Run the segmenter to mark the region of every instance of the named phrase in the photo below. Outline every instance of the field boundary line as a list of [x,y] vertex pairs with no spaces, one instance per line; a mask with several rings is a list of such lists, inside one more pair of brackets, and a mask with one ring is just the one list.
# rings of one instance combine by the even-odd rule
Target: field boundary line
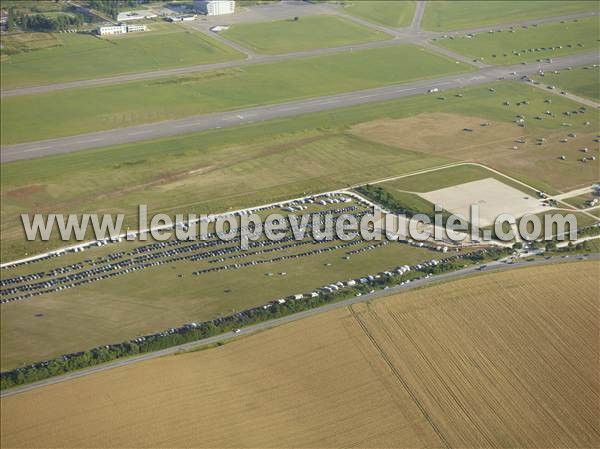
[[389,367],[392,373],[408,393],[413,401],[417,406],[435,433],[443,444],[445,448],[450,449],[451,446],[443,434],[439,429],[423,405],[419,401],[416,395],[402,376],[381,346],[369,331],[368,328],[360,318],[352,306],[351,304],[347,307],[365,335],[370,341],[379,354]]
[[[482,427],[471,415],[463,403],[452,390],[439,372],[434,366],[414,339],[401,324],[395,313],[389,310],[389,315],[394,322],[408,340],[419,355],[434,375],[442,384],[459,409],[463,412],[466,418],[470,421],[480,434],[486,441],[489,447],[493,447],[494,445]],[[394,341],[387,327],[379,320],[384,331],[393,343]]]

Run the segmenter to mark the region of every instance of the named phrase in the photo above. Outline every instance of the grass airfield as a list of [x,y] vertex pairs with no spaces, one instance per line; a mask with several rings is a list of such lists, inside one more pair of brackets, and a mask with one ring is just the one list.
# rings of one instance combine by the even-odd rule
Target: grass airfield
[[[409,194],[418,207],[426,207],[426,201],[411,192],[427,192],[491,177],[534,196],[536,188],[554,193],[596,181],[598,160],[586,164],[576,161],[579,146],[597,132],[584,123],[597,117],[597,111],[579,112],[568,119],[573,125],[562,130],[562,113],[580,107],[572,101],[520,83],[497,83],[493,85],[444,93],[446,99],[428,95],[283,120],[180,137],[150,144],[137,144],[3,165],[3,258],[18,254],[21,238],[17,215],[28,210],[83,211],[121,211],[132,215],[136,204],[152,193],[151,212],[178,212],[217,213],[233,207],[272,202],[432,168],[462,161],[483,162],[517,178],[513,180],[478,166],[464,165],[415,176],[411,176],[381,184],[397,194]],[[350,260],[343,260],[344,251],[314,255],[300,265],[292,260],[195,278],[189,274],[203,265],[184,261],[75,289],[10,304],[2,311],[2,369],[56,355],[195,320],[199,321],[262,303],[280,296],[304,292],[330,282],[374,272],[436,256],[433,252],[395,244],[352,256]],[[66,168],[75,175],[68,180],[88,187],[74,196],[60,177]],[[544,120],[530,119],[550,106],[556,114]],[[529,118],[523,129],[513,122],[520,113]],[[566,161],[557,159],[555,145],[562,152],[572,151]],[[558,141],[559,136],[572,132],[578,135],[563,144]],[[518,151],[511,147],[519,136],[527,137]],[[265,278],[268,271],[288,273],[282,277]],[[540,135],[548,137],[545,146],[534,145]],[[65,318],[81,324],[64,327]],[[533,191],[517,182],[531,182]],[[235,176],[235,187],[225,181]],[[408,135],[403,129],[419,130]],[[473,127],[473,132],[464,132],[466,126]],[[34,266],[28,266],[26,272],[36,271]],[[155,178],[158,165],[162,176]],[[549,167],[540,172],[539,164]]]
[[244,58],[243,54],[197,31],[190,31],[178,25],[153,23],[148,26],[150,31],[143,33],[118,36],[102,37],[86,34],[29,33],[2,36],[2,43],[5,47],[2,51],[2,74],[1,79],[2,89],[41,85],[102,77],[129,73],[220,62]]
[[406,27],[410,25],[416,8],[416,1],[392,1],[371,0],[369,1],[345,1],[342,5],[344,12],[369,21],[395,28]]
[[[340,309],[272,329],[210,349],[155,359],[1,399],[2,447],[77,446],[111,447],[136,445],[182,447],[321,447],[364,446],[457,447],[493,446],[594,447],[598,442],[598,358],[597,281],[591,281],[600,268],[598,262],[582,262],[550,266],[525,268],[480,275]],[[564,410],[560,426],[556,425],[556,410]]]
[[413,45],[396,46],[296,59],[276,63],[260,64],[153,80],[87,88],[78,88],[41,94],[9,97],[2,100],[2,144],[11,144],[149,123],[195,115],[276,103],[389,85],[448,74],[467,72],[472,68]]
[[[211,213],[298,197],[305,193],[323,192],[465,160],[483,163],[549,194],[569,190],[598,181],[597,160],[583,165],[581,147],[589,147],[590,155],[598,155],[598,143],[591,141],[597,130],[598,112],[590,109],[567,117],[562,113],[579,110],[580,105],[563,97],[520,83],[496,83],[492,93],[487,86],[442,93],[446,99],[424,95],[379,104],[356,107],[222,130],[216,130],[150,142],[145,142],[1,165],[2,205],[2,261],[24,257],[26,252],[40,252],[57,246],[57,240],[23,246],[19,214],[35,212],[79,213],[94,211],[105,213],[125,212],[129,225],[139,203],[148,204],[150,213],[198,212]],[[518,114],[526,116],[526,128],[521,128],[514,123]],[[571,132],[578,136],[563,143],[559,141]],[[545,145],[536,145],[536,138],[547,138]],[[514,143],[524,136],[526,144]],[[235,176],[235,186],[226,181]],[[563,154],[568,157],[564,162],[558,158]],[[66,180],[62,174],[66,170],[70,175]],[[474,132],[462,131],[469,125]],[[556,116],[544,115],[550,109]],[[442,114],[443,120],[436,120],[436,114]]]
[[450,1],[437,1],[427,4],[422,24],[422,28],[433,31],[448,31],[504,24],[512,22],[564,15],[582,12],[597,11],[597,3],[593,1],[570,1],[566,2],[552,1],[509,1],[493,0],[481,2],[458,0]]
[[317,15],[299,18],[296,22],[292,19],[275,21],[232,25],[229,29],[220,33],[223,36],[257,52],[265,54],[277,54],[331,47],[335,47],[382,40],[391,39],[390,35],[368,28],[337,16]]
[[551,58],[588,51],[597,50],[600,46],[598,39],[600,32],[600,23],[597,17],[573,19],[568,21],[542,24],[525,28],[521,27],[477,33],[469,37],[469,35],[443,37],[436,40],[435,44],[490,64],[506,65]]
[[598,81],[600,78],[600,67],[595,67],[589,66],[587,67],[578,67],[571,70],[563,70],[556,74],[552,72],[545,73],[543,77],[535,76],[536,80],[548,85],[554,85],[557,89],[564,90],[570,93],[591,99],[597,102],[600,101],[600,87]]

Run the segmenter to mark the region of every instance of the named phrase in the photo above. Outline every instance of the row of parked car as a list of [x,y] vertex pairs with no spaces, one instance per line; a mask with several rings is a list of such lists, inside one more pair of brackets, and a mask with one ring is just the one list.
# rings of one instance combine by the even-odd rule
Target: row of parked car
[[[58,268],[48,272],[42,272],[2,279],[2,287],[11,286],[0,290],[0,304],[29,299],[36,296],[57,292],[109,278],[134,272],[147,268],[183,260],[195,261],[216,258],[216,260],[226,254],[234,254],[241,251],[241,245],[232,245],[219,239],[210,232],[207,237],[212,240],[194,241],[185,241],[175,240],[164,242],[156,242],[138,247],[128,252],[122,252],[110,254],[99,260],[92,261],[88,259],[87,263],[90,268],[78,272],[86,265],[81,262]],[[335,214],[351,213],[357,211],[357,206],[353,205],[335,209],[315,212],[313,217],[319,217],[327,213]],[[270,246],[279,245],[271,251],[283,249],[280,242],[273,242],[266,240],[249,243],[249,247],[260,247],[264,249]],[[239,257],[244,257],[246,253],[240,253]]]

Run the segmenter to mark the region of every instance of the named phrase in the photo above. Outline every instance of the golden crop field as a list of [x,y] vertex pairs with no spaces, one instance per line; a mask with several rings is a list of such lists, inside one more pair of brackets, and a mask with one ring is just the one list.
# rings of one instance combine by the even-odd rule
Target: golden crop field
[[231,342],[220,347],[138,363],[1,399],[1,447],[348,447],[595,447],[600,444],[599,403],[599,262],[579,262],[551,266],[522,268],[472,277],[317,315]]

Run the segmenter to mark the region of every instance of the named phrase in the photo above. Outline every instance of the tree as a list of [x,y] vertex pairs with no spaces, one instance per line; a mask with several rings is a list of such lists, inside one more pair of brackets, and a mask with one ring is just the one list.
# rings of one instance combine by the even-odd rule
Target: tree
[[15,15],[15,8],[13,7],[8,10],[7,25],[7,31],[15,30],[14,29],[16,24]]

